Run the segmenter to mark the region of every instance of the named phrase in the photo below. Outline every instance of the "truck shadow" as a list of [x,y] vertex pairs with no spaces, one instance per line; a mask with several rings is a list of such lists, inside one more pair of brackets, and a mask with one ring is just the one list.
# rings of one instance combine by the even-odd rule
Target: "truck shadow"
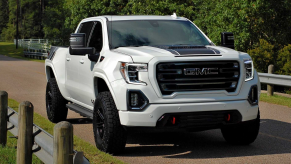
[[92,124],[92,119],[86,118],[68,118],[66,121],[70,122],[72,124]]
[[257,139],[253,144],[246,146],[237,146],[226,143],[220,131],[221,130],[213,130],[201,132],[189,133],[138,133],[132,134],[128,137],[127,144],[124,153],[118,156],[131,156],[135,157],[140,156],[162,156],[165,158],[188,158],[192,159],[199,158],[201,159],[206,158],[214,158],[233,157],[262,155],[291,153],[291,124],[289,123],[267,119],[261,119],[261,126],[259,135]]

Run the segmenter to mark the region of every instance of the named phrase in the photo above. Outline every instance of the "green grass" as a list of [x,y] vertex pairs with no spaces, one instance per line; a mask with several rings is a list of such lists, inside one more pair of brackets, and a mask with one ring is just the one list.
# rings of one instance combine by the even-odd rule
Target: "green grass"
[[[78,151],[83,151],[85,156],[85,157],[89,159],[90,163],[115,164],[121,164],[125,162],[123,162],[110,155],[100,151],[93,145],[83,140],[76,136],[74,136],[74,149]],[[6,161],[6,159],[13,160],[14,158],[14,161],[7,163],[15,163],[16,157],[15,155],[16,151],[13,147],[17,146],[10,143],[12,142],[16,142],[14,144],[17,142],[16,139],[8,139],[9,141],[9,147],[7,143],[7,148],[1,149],[0,147],[0,158],[1,164],[2,164],[2,161]],[[52,123],[45,118],[36,113],[34,113],[34,123],[42,128],[51,134],[53,134],[53,129],[55,125],[56,124]],[[18,107],[19,103],[13,99],[9,99],[8,106],[12,108],[17,111],[18,111]],[[6,151],[3,154],[2,156],[2,151]],[[11,132],[8,136],[12,136]],[[13,148],[15,152],[11,152]],[[15,154],[13,155],[8,155],[10,154]],[[36,163],[39,161],[35,161]]]
[[291,98],[286,97],[274,94],[273,96],[268,96],[267,93],[261,93],[260,100],[261,101],[271,103],[280,105],[287,106],[291,108]]
[[[17,143],[17,139],[13,138],[9,138],[9,136],[13,136],[13,134],[8,131],[7,136],[8,136],[7,140],[7,144],[6,147],[4,147],[0,146],[0,158],[1,164],[9,164],[16,163],[16,158],[17,148],[16,150]],[[37,156],[33,155],[32,162],[34,164],[41,164],[43,163]]]
[[41,62],[44,63],[45,61],[46,60],[41,60],[28,58],[24,57],[23,52],[23,50],[20,46],[17,50],[15,47],[14,43],[6,42],[0,42],[0,54],[3,55],[11,57],[25,60]]

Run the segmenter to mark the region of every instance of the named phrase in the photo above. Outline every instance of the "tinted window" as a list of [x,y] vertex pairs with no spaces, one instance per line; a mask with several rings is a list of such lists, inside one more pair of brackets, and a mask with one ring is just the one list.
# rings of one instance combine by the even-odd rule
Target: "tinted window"
[[95,47],[96,51],[96,52],[100,52],[102,48],[103,44],[102,30],[102,26],[100,22],[95,22],[95,26],[92,34],[91,37],[89,44],[89,47]]
[[88,43],[88,39],[90,35],[94,22],[86,22],[81,24],[79,29],[78,32],[79,33],[85,33],[86,35],[86,43]]
[[156,45],[154,46],[161,45],[211,45],[208,41],[202,34],[190,21],[176,20],[131,20],[129,21],[118,21],[108,22],[108,30],[110,43],[112,48],[116,48],[122,46],[147,46]]

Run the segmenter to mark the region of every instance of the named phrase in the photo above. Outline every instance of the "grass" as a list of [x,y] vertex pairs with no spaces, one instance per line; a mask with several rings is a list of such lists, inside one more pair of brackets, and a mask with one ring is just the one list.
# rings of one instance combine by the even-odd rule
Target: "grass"
[[[110,155],[100,151],[93,145],[83,140],[76,136],[74,136],[74,149],[78,151],[83,151],[85,156],[85,157],[89,159],[90,163],[115,164],[121,164],[125,163],[121,161]],[[8,138],[7,147],[3,148],[0,148],[0,158],[1,164],[4,161],[8,163],[16,163],[16,151],[15,147],[17,143],[17,140],[15,139]],[[48,133],[53,134],[53,129],[55,125],[56,124],[52,123],[45,118],[36,113],[34,113],[34,123],[42,128],[48,132]],[[18,111],[18,109],[19,103],[13,99],[9,99],[8,104],[8,106],[12,108],[17,111]],[[34,163],[40,163],[40,159],[36,159],[35,160],[36,156],[33,158],[34,160],[33,164]],[[7,136],[13,136],[11,133]]]
[[0,42],[0,54],[3,55],[11,57],[25,60],[41,62],[44,63],[45,61],[46,60],[41,60],[28,58],[24,57],[23,52],[23,50],[20,46],[17,50],[15,47],[14,43],[6,42]]
[[[0,158],[1,164],[9,164],[16,163],[16,158],[17,148],[16,150],[17,143],[17,139],[8,137],[7,139],[7,143],[6,147],[4,147],[0,146]],[[32,162],[34,164],[41,164],[43,163],[39,158],[38,160],[37,156],[33,155]],[[13,134],[8,131],[7,136],[13,136]]]
[[261,93],[260,100],[261,101],[270,103],[275,104],[286,106],[290,107],[291,109],[291,98],[286,97],[274,94],[273,96],[268,96],[267,93]]

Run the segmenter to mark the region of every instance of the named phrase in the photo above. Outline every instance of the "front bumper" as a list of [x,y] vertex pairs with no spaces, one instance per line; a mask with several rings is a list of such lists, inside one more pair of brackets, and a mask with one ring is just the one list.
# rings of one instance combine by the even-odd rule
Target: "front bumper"
[[231,110],[237,110],[241,114],[243,123],[245,121],[252,120],[256,119],[258,114],[258,105],[252,106],[250,104],[247,100],[239,100],[235,101],[227,101],[215,102],[195,103],[191,103],[169,104],[151,104],[142,112],[124,111],[120,110],[119,113],[120,120],[122,125],[127,126],[153,127],[156,127],[158,119],[163,115],[167,113],[171,113],[194,112],[220,111]]

